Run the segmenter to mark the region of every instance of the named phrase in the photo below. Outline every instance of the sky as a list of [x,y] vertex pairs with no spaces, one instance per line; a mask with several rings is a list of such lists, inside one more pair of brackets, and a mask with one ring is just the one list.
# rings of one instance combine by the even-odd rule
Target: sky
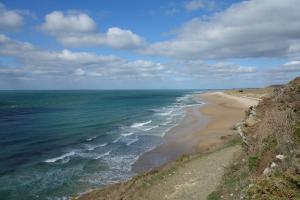
[[251,0],[247,1],[231,0],[125,0],[29,0],[25,1],[13,0],[0,0],[0,89],[163,89],[214,89],[252,87],[263,87],[268,85],[285,83],[300,75],[300,0]]

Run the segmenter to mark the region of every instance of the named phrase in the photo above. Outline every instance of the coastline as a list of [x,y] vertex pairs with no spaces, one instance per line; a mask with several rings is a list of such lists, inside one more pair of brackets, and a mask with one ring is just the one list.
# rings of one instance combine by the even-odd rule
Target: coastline
[[[148,152],[145,152],[133,165],[133,171],[137,173],[142,173],[164,165],[179,158],[182,155],[194,154],[200,152],[204,153],[213,149],[231,138],[234,134],[231,129],[244,117],[244,110],[250,106],[256,104],[257,100],[250,98],[245,98],[233,96],[222,92],[207,92],[209,93],[195,94],[195,96],[205,105],[187,107],[184,119],[166,133],[164,137],[164,144],[161,145]],[[230,117],[226,117],[227,114]]]
[[[165,143],[162,145],[142,155],[133,165],[133,171],[140,175],[124,183],[115,184],[111,186],[107,186],[101,189],[92,191],[79,197],[79,199],[119,199],[117,195],[124,195],[128,192],[124,192],[123,184],[135,184],[136,180],[139,177],[145,178],[154,171],[162,171],[166,168],[169,168],[181,155],[202,154],[215,151],[231,140],[236,137],[237,133],[234,129],[235,125],[243,119],[246,110],[249,106],[257,104],[256,100],[239,97],[237,97],[220,92],[207,92],[209,93],[196,94],[200,99],[205,101],[205,106],[194,106],[187,109],[187,114],[183,121],[169,131],[165,136]],[[111,195],[106,190],[114,192],[115,197],[104,196],[107,195]],[[103,191],[105,195],[99,198],[99,192]],[[229,154],[227,161],[231,160]],[[118,193],[118,191],[123,191],[122,194]],[[231,155],[235,151],[230,151]],[[148,171],[145,175],[142,174]]]
[[196,105],[185,108],[185,115],[183,119],[179,123],[173,127],[164,135],[163,140],[163,144],[158,146],[152,150],[144,153],[139,158],[132,166],[132,171],[138,174],[160,167],[166,164],[175,160],[179,157],[184,154],[192,154],[197,152],[197,145],[199,141],[193,135],[193,134],[205,127],[210,120],[210,118],[202,114],[200,110],[204,105]]

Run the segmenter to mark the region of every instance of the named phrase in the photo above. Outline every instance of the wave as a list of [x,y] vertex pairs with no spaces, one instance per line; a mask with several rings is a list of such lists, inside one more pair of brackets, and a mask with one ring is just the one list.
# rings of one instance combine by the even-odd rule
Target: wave
[[132,126],[131,124],[131,128],[138,128],[148,124],[152,123],[152,120],[149,120],[149,121],[138,123],[134,123]]
[[173,112],[173,110],[170,110],[170,111],[159,113],[156,114],[162,116],[167,116],[172,114]]
[[127,142],[126,145],[129,146],[134,143],[138,141],[139,139],[137,137]]
[[96,159],[99,159],[106,156],[110,155],[111,151],[107,151],[109,152],[106,152],[97,156]]
[[132,132],[131,132],[130,133],[126,133],[120,134],[125,137],[135,134]]
[[68,157],[75,155],[75,152],[73,151],[66,153],[58,157],[53,158],[45,160],[44,162],[51,163],[53,163],[59,160],[61,160]]
[[87,141],[91,141],[97,138],[97,136],[92,137],[85,140]]
[[160,124],[160,125],[165,126],[170,124],[171,123],[173,122],[170,120],[168,121],[166,121]]
[[120,137],[116,138],[115,141],[114,139],[112,143],[116,143],[122,138]]
[[107,145],[107,143],[102,143],[104,144],[94,145],[87,145],[88,148],[87,149],[88,151],[92,151],[96,149],[96,148],[103,147]]
[[151,130],[155,128],[158,128],[160,126],[156,125],[155,126],[147,127],[141,130],[146,131],[147,131]]
[[200,102],[196,103],[187,105],[184,105],[183,108],[191,107],[195,106],[199,106],[204,104],[206,103]]

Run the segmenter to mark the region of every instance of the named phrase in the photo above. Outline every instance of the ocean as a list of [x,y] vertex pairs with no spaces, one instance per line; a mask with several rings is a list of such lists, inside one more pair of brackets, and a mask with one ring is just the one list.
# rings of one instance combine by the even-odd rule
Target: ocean
[[32,200],[36,199],[55,200],[67,199],[94,188],[128,179],[135,175],[131,168],[132,164],[144,153],[162,144],[164,134],[182,120],[187,106],[202,104],[193,95],[202,91],[180,90],[122,90],[104,91],[82,90],[80,91],[0,91],[0,200]]

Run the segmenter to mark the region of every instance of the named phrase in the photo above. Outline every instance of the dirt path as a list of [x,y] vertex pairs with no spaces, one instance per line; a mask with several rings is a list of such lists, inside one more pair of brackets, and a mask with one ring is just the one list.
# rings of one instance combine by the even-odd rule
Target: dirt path
[[234,147],[229,147],[193,160],[189,161],[188,164],[184,164],[172,173],[167,176],[162,180],[160,180],[151,187],[145,190],[140,198],[140,199],[159,200],[157,199],[176,200],[206,200],[207,196],[216,189],[221,180],[222,176],[224,172],[224,167],[228,166],[233,157],[234,153],[238,151],[241,148],[238,146],[232,146]]

